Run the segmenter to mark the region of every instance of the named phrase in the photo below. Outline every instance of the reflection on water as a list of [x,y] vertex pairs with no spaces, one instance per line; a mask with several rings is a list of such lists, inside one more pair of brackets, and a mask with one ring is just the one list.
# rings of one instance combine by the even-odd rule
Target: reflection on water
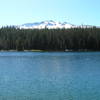
[[98,52],[43,52],[45,53],[37,52],[0,52],[0,100],[100,100],[100,53]]

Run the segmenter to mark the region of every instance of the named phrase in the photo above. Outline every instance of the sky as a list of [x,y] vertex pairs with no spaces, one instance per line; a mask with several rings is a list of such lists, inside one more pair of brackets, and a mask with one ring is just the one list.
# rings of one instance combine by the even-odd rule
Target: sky
[[100,26],[100,0],[0,0],[0,25],[18,25],[26,23],[38,22],[47,20],[51,20],[59,22],[68,22],[72,24],[79,25],[83,24],[88,25],[93,25]]

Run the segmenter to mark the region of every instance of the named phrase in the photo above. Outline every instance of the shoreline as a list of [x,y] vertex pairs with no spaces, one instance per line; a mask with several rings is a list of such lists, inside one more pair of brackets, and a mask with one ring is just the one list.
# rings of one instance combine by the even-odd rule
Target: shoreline
[[21,51],[17,50],[0,50],[0,52],[100,52],[100,50],[89,50],[85,49],[73,50],[67,50],[69,49],[63,50],[40,50],[36,49],[38,50],[32,49],[34,50],[19,50]]

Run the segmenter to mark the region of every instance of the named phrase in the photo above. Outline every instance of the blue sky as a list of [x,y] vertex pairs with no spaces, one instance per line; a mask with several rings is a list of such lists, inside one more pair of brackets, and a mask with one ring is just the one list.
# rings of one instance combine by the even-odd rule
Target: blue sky
[[16,25],[23,24],[29,22],[37,22],[47,20],[51,20],[63,22],[65,21],[70,23],[78,25],[83,24],[95,25],[100,26],[100,7],[100,0],[0,0],[0,25]]

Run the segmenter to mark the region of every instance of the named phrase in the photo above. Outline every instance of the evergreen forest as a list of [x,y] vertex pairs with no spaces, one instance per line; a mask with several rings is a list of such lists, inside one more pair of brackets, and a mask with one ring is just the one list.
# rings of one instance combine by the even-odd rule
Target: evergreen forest
[[100,51],[100,28],[93,27],[91,28],[80,28],[62,29],[21,29],[13,27],[3,27],[1,28],[0,29],[0,50],[15,50],[19,51],[30,50],[38,50],[55,51],[65,51],[69,50],[76,51],[86,50],[93,51]]

